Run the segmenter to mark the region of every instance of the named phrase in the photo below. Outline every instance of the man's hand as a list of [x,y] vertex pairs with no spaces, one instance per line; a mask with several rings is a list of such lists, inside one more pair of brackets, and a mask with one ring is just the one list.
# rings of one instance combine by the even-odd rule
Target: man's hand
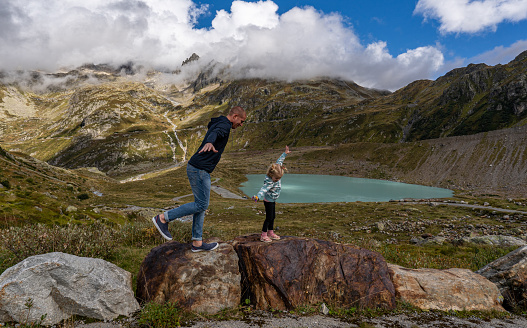
[[211,143],[206,143],[203,147],[198,153],[206,152],[211,151],[215,152],[216,153],[218,152],[215,148],[213,144]]
[[285,149],[285,153],[288,154],[292,152],[290,151],[288,146],[286,146]]

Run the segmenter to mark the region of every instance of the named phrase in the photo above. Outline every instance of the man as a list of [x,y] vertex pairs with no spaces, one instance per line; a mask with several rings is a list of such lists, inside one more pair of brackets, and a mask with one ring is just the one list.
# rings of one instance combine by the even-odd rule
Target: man
[[218,247],[218,243],[206,243],[202,242],[202,234],[205,212],[209,204],[211,184],[210,175],[218,163],[228,141],[230,130],[242,126],[246,118],[246,111],[237,105],[230,110],[228,115],[212,118],[208,125],[208,130],[197,152],[192,156],[187,165],[187,174],[194,196],[194,202],[188,203],[155,216],[152,220],[154,224],[165,239],[172,240],[172,237],[168,229],[168,223],[176,219],[184,216],[193,214],[192,235],[192,251],[194,252],[214,250]]

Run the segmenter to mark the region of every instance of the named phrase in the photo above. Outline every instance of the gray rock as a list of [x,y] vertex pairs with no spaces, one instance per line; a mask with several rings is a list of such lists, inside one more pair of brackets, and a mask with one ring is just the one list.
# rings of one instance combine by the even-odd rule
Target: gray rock
[[71,205],[67,207],[65,211],[68,213],[73,212],[77,212],[78,209],[76,208],[78,207],[72,206]]
[[322,303],[320,307],[320,312],[325,315],[328,315],[330,311],[326,304],[324,303]]
[[513,308],[517,306],[525,306],[527,303],[527,246],[523,246],[488,264],[476,272],[477,273],[485,277],[496,284],[504,298],[504,305],[509,308]]
[[511,236],[495,235],[488,235],[484,236],[466,237],[461,239],[464,243],[468,243],[488,245],[503,247],[515,246],[519,247],[527,245],[527,243],[525,240],[515,237]]
[[424,269],[410,269],[389,263],[388,265],[395,289],[397,298],[422,309],[430,310],[431,309],[445,311],[456,310],[454,311],[470,310],[491,311],[489,310],[505,311],[501,305],[502,298],[496,285],[483,277],[467,269],[462,269],[454,268],[443,270],[423,268]]
[[375,226],[378,230],[379,231],[384,231],[385,229],[385,224],[382,222],[377,222],[376,221]]
[[[122,315],[128,316],[139,309],[139,305],[134,296],[131,286],[131,274],[113,264],[101,259],[85,258],[63,253],[56,252],[30,257],[3,272],[0,276],[0,321],[8,321],[25,322],[27,317],[28,322],[37,322],[45,315],[43,324],[48,325],[56,324],[74,315],[103,320],[110,320]],[[33,304],[28,312],[28,299]]]
[[442,245],[446,242],[446,238],[441,236],[435,236],[437,237],[427,238],[419,237],[415,237],[410,240],[410,243],[415,244],[419,246],[430,245]]
[[425,244],[438,245],[442,245],[446,242],[446,238],[445,237],[437,236],[435,237],[426,239],[425,242]]

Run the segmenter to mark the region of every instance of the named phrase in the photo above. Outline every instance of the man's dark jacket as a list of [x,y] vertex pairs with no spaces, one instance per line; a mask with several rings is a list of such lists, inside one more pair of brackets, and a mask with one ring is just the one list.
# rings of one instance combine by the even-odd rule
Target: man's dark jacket
[[[232,124],[225,115],[214,118],[212,118],[208,125],[208,130],[200,146],[195,154],[191,158],[188,163],[197,168],[206,171],[211,174],[218,163],[227,144]],[[212,143],[218,152],[211,151],[200,153],[199,152],[206,143]]]

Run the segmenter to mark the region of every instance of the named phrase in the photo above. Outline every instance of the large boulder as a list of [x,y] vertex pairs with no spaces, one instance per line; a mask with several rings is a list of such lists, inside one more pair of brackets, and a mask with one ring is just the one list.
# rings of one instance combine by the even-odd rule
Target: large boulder
[[349,245],[311,239],[283,236],[281,240],[268,243],[259,242],[259,234],[237,237],[232,243],[239,257],[242,279],[243,299],[249,299],[259,309],[290,309],[303,305],[317,304],[322,302],[341,307],[377,307],[390,309],[395,306],[394,288],[389,276],[387,264],[382,256],[375,252]]
[[475,272],[485,277],[494,283],[500,291],[504,298],[504,307],[512,309],[519,307],[525,309],[527,308],[527,246],[523,246],[488,264]]
[[523,239],[512,236],[494,235],[484,235],[486,236],[465,237],[460,240],[466,243],[471,243],[485,245],[490,245],[500,247],[510,247],[514,246],[519,247],[527,245],[527,242]]
[[238,258],[231,245],[226,243],[221,243],[217,249],[212,251],[192,253],[190,244],[185,244],[174,241],[163,244],[151,250],[142,263],[138,274],[136,295],[139,299],[146,302],[151,301],[159,303],[173,302],[190,311],[208,313],[216,313],[226,308],[231,308],[239,305],[241,292],[240,281],[240,274],[238,266]]
[[103,320],[110,320],[122,315],[128,316],[139,309],[139,305],[134,296],[131,282],[132,278],[130,273],[102,259],[87,258],[56,252],[30,257],[3,272],[0,276],[0,321],[37,322],[44,316],[43,324],[48,325],[56,324],[74,315]]
[[442,270],[425,268],[423,269],[410,269],[392,264],[388,264],[393,281],[397,298],[407,302],[419,308],[429,310],[431,309],[445,311],[453,310],[457,311],[466,310],[478,310],[487,311],[492,310],[505,311],[501,305],[502,297],[496,285],[485,278],[467,269],[462,269],[454,268]]

